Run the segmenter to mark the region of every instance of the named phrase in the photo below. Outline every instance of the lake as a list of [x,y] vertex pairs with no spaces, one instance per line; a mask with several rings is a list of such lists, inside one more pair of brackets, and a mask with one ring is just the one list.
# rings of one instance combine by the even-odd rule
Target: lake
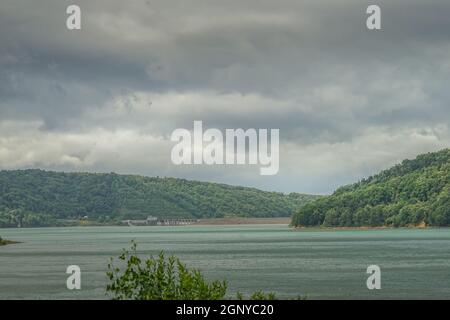
[[[246,293],[259,289],[276,292],[280,299],[305,295],[310,299],[450,299],[450,229],[440,229],[318,230],[296,231],[285,225],[200,226],[199,225],[166,227],[98,227],[50,228],[18,229],[0,229],[0,234],[3,238],[23,242],[0,247],[0,299],[105,299],[105,287],[107,283],[105,272],[109,257],[116,256],[135,239],[138,244],[138,251],[143,255],[157,254],[161,249],[176,255],[189,266],[201,269],[208,279],[228,279],[230,292],[240,291]],[[82,290],[74,291],[66,290],[66,266],[75,264],[80,266],[82,273]],[[381,267],[381,290],[367,290],[367,267],[374,264]]]

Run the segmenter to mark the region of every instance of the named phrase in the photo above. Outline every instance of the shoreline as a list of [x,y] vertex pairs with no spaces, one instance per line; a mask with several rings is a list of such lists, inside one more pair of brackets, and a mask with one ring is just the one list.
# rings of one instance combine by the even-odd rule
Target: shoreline
[[[215,225],[219,226],[236,225],[283,225],[287,226],[294,231],[346,231],[357,230],[361,231],[368,230],[383,230],[406,229],[412,230],[449,228],[450,227],[429,226],[422,224],[399,227],[387,226],[378,226],[374,227],[370,226],[349,227],[337,226],[292,226],[290,217],[251,218],[241,217],[228,217],[226,218],[210,218],[198,219],[198,221],[187,225],[194,226],[202,226]],[[40,227],[26,227],[20,229],[51,228],[63,228],[78,227],[82,228],[97,227],[129,227],[125,225],[111,224],[84,223],[86,224],[72,225],[59,225]],[[11,240],[3,240],[0,245],[19,243]],[[15,228],[0,228],[1,229],[17,229]],[[151,225],[147,225],[147,227],[158,227]]]
[[0,246],[4,246],[12,244],[16,244],[20,242],[18,242],[9,240],[2,239],[4,240],[0,240]]
[[217,218],[201,219],[196,223],[191,225],[247,225],[254,224],[263,225],[268,224],[266,225],[272,224],[289,225],[291,221],[290,217],[265,218],[250,218],[235,217],[231,218]]
[[402,229],[409,230],[421,230],[434,229],[447,228],[449,227],[429,226],[424,226],[418,225],[420,226],[406,226],[402,227],[384,226],[370,227],[372,226],[349,227],[329,227],[319,226],[297,227],[291,227],[295,231],[306,231],[310,230],[331,231],[344,231],[348,230],[349,231],[353,230],[357,231],[370,230],[398,230]]

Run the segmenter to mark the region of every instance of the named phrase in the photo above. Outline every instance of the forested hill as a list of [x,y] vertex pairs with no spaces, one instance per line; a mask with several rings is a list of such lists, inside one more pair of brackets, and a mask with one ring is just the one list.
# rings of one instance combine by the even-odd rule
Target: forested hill
[[149,215],[161,217],[184,217],[201,218],[235,216],[246,217],[288,217],[302,205],[315,198],[314,196],[293,193],[288,195],[272,192],[266,192],[252,188],[239,187],[213,183],[190,181],[182,179],[149,177],[113,174],[71,173],[50,172],[39,170],[17,170],[15,171],[0,171],[0,227],[53,225],[57,219],[78,219],[85,216],[99,222],[117,222],[123,219],[145,218]]
[[421,155],[413,160],[404,160],[402,163],[358,183],[340,188],[331,195],[317,200],[303,207],[293,215],[292,224],[297,226],[402,226],[423,225],[450,226],[450,148],[438,152]]

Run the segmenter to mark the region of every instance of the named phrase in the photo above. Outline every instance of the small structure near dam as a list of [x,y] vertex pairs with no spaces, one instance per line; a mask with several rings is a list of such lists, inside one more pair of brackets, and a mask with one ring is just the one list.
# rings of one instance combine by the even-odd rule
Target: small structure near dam
[[161,218],[150,216],[146,218],[148,219],[142,220],[123,220],[122,223],[129,226],[165,226],[186,225],[193,224],[198,222],[199,220],[198,219],[178,218]]

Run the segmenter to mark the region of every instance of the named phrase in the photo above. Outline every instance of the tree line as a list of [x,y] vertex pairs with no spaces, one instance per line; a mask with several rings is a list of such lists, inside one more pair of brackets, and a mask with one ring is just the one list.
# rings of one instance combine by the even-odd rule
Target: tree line
[[331,196],[327,196],[307,204],[298,210],[292,217],[292,226],[328,226],[351,227],[369,226],[373,227],[382,226],[391,226],[398,227],[419,225],[450,226],[450,148],[438,152],[421,155],[413,160],[405,160],[400,164],[357,183],[339,188]]
[[315,196],[294,193],[288,194],[262,191],[254,188],[250,188],[172,178],[147,177],[132,175],[81,173],[71,173],[36,170],[15,170],[11,171],[0,171],[0,227],[28,227],[58,225],[63,219],[77,219],[87,216],[91,220],[114,225],[125,219],[141,219],[151,215],[161,217],[206,218],[219,218],[231,216],[246,217],[289,217],[302,205],[316,198]]

